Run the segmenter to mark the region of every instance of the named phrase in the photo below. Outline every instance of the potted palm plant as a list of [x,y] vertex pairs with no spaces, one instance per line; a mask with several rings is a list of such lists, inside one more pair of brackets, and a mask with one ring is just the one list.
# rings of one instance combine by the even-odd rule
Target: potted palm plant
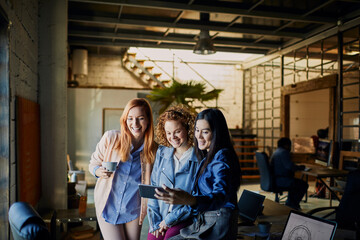
[[[206,88],[205,83],[198,83],[191,81],[185,83],[181,83],[174,80],[170,87],[153,89],[147,97],[152,101],[161,104],[159,115],[164,111],[170,106],[174,104],[182,104],[187,106],[191,109],[195,111],[199,108],[208,107],[205,102],[217,99],[222,89],[216,89],[206,92]],[[194,105],[200,102],[202,106],[196,106]]]

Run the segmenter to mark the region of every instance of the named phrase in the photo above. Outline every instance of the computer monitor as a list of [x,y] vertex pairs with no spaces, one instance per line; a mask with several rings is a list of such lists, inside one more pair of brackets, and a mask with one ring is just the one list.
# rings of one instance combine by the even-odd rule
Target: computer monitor
[[315,163],[318,164],[325,166],[327,166],[327,167],[331,165],[332,149],[332,140],[323,139],[319,139],[315,154]]

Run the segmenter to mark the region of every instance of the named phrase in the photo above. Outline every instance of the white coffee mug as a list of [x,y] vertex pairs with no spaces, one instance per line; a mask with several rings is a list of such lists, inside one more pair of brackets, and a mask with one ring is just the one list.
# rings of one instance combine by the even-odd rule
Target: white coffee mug
[[106,169],[106,170],[110,172],[114,172],[116,170],[117,162],[102,162],[102,167]]

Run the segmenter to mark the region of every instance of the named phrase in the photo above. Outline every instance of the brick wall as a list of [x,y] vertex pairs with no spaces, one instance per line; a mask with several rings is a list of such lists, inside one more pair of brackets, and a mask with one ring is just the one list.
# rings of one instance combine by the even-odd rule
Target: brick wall
[[[216,88],[224,89],[218,100],[218,106],[221,107],[228,122],[229,128],[234,128],[242,125],[242,72],[237,65],[233,64],[201,63],[194,63],[190,65],[193,68],[212,85]],[[89,55],[88,60],[88,76],[82,78],[78,78],[79,85],[83,87],[109,87],[135,89],[144,89],[144,85],[140,83],[138,79],[132,76],[126,69],[121,66],[121,61],[119,56],[107,56]],[[184,82],[192,80],[194,81],[205,82],[203,79],[183,63],[177,63],[173,72],[173,64],[168,62],[158,62],[157,64],[163,68],[170,75],[174,73],[177,80]],[[165,74],[161,74],[160,80],[165,80],[171,78]],[[206,103],[208,107],[213,107],[216,105],[215,101]],[[208,91],[214,90],[208,83]]]
[[[29,0],[25,1],[15,0],[13,1],[1,1],[0,4],[5,16],[9,21],[8,36],[8,46],[2,45],[2,54],[8,50],[9,63],[2,63],[8,65],[9,71],[10,103],[8,120],[10,118],[10,138],[9,147],[10,157],[9,162],[1,161],[0,166],[1,169],[8,169],[7,176],[1,176],[2,182],[9,181],[9,189],[2,183],[1,191],[3,196],[1,199],[0,222],[7,222],[8,205],[16,200],[16,163],[15,155],[16,151],[15,144],[15,97],[19,96],[38,103],[38,11],[38,0]],[[0,224],[0,239],[8,239],[8,224]]]
[[117,87],[133,89],[144,89],[144,84],[141,84],[141,82],[130,74],[126,69],[121,66],[121,56],[108,56],[90,55],[89,53],[88,60],[88,75],[82,78],[75,79],[79,82],[79,86],[83,86],[86,87],[90,86],[99,87]]

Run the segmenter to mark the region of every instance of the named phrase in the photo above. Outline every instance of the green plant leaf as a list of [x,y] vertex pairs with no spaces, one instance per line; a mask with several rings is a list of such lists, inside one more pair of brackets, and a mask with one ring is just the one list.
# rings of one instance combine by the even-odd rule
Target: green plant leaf
[[180,83],[174,80],[170,87],[164,88],[153,89],[147,97],[152,101],[157,102],[161,105],[160,114],[164,111],[170,106],[174,104],[183,104],[194,110],[195,110],[201,107],[194,107],[193,104],[196,100],[200,101],[205,106],[204,102],[212,100],[217,99],[219,95],[223,90],[221,89],[216,89],[206,92],[206,85],[203,83],[196,83],[195,81],[191,81],[184,83]]

